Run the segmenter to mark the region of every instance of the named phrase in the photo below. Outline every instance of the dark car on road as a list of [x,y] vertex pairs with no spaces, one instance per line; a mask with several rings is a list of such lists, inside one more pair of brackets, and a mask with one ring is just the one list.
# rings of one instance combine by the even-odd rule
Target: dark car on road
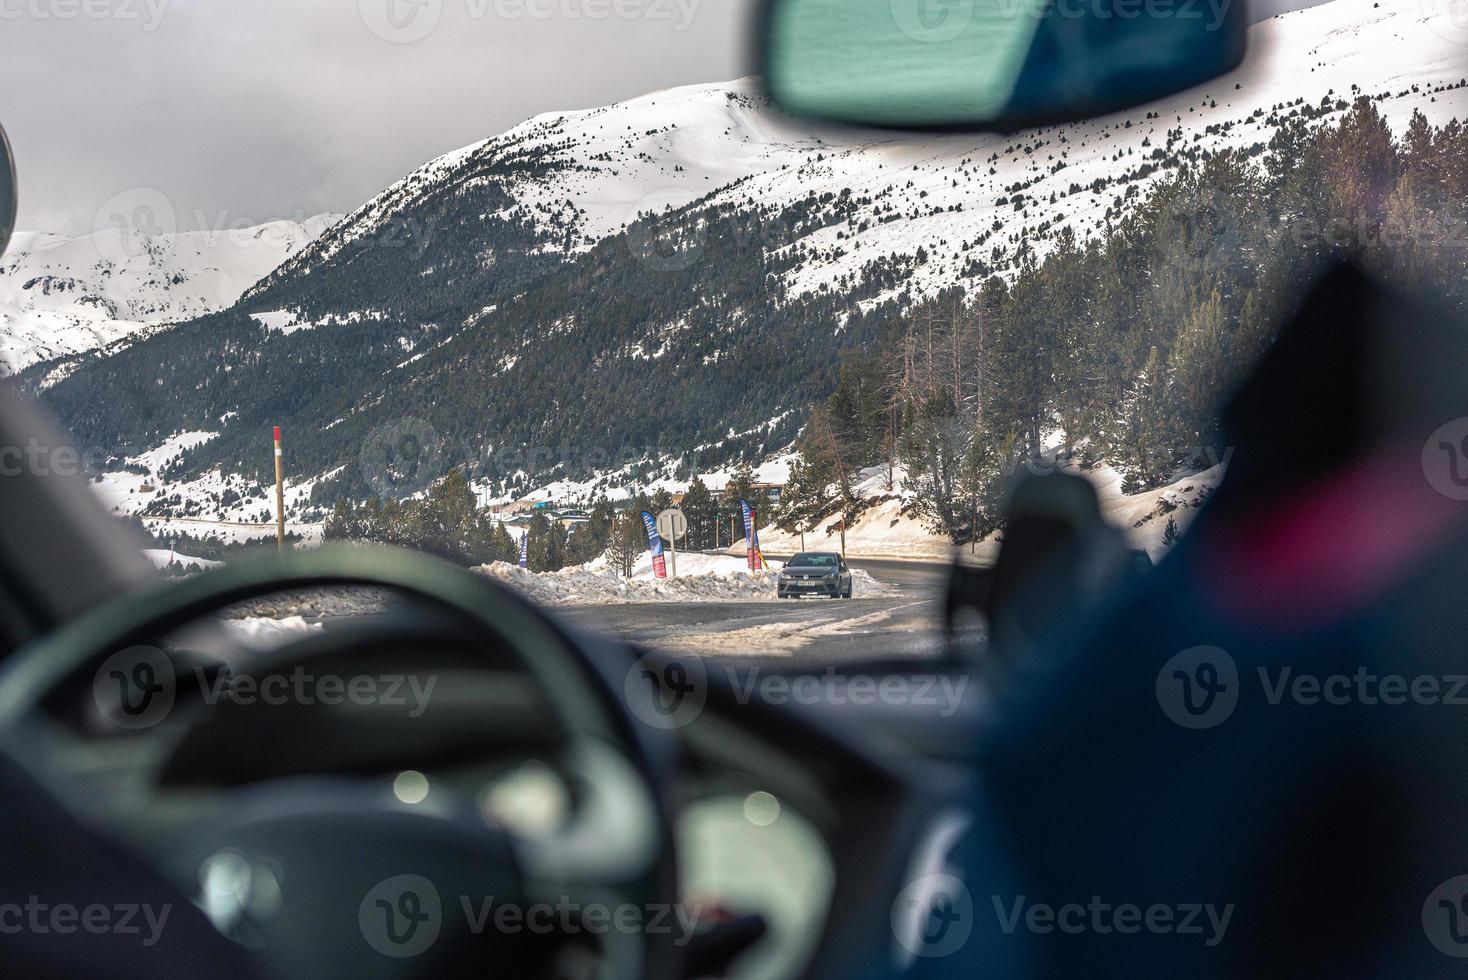
[[823,552],[798,553],[786,563],[778,576],[777,591],[779,598],[794,598],[804,595],[823,595],[830,598],[852,598],[852,573],[840,554]]

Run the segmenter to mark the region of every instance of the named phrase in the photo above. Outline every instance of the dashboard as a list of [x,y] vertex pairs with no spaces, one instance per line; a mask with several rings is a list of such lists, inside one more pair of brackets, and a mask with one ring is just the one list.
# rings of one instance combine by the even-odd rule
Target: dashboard
[[[180,682],[177,705],[167,722],[144,734],[109,734],[88,709],[90,697],[73,698],[74,711],[58,710],[87,746],[68,766],[99,794],[138,804],[121,825],[156,854],[183,829],[220,820],[235,791],[323,780],[348,780],[372,798],[422,813],[469,814],[524,841],[552,837],[582,806],[582,788],[556,759],[562,736],[541,693],[511,658],[440,630],[386,629],[377,621],[353,635],[317,635],[287,643],[280,652],[319,671],[405,671],[437,680],[431,709],[418,716],[380,706],[211,703],[209,695],[215,674],[234,662],[196,634],[167,642]],[[763,934],[731,961],[728,975],[751,980],[803,976],[843,930],[854,930],[873,943],[891,935],[887,900],[871,901],[906,864],[911,787],[835,726],[815,715],[742,701],[715,686],[699,719],[676,732],[652,732],[666,778],[662,789],[676,859],[679,917],[690,922],[717,923],[758,918]],[[169,874],[209,909],[211,874],[221,866],[181,852]],[[605,655],[624,659],[611,673],[623,674],[637,652],[612,645]],[[221,929],[232,928],[240,910],[228,906]]]

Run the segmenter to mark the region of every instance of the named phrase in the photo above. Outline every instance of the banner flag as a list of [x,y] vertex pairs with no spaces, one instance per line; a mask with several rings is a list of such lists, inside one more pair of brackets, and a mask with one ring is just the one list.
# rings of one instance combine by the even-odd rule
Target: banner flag
[[520,542],[519,557],[519,567],[523,569],[528,569],[528,528],[526,532],[522,537]]
[[666,563],[662,540],[656,528],[656,522],[653,516],[648,512],[644,511],[641,515],[648,534],[650,549],[655,577],[661,579],[667,578]]
[[741,498],[740,502],[746,534],[748,567],[754,572],[764,567],[763,557],[759,549],[757,530],[757,510],[748,503],[745,499]]

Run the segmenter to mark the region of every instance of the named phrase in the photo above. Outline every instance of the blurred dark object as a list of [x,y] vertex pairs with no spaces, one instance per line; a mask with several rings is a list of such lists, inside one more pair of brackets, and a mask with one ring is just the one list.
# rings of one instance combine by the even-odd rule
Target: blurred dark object
[[[969,975],[977,964],[1006,975],[1129,977],[1455,976],[1468,949],[1462,914],[1468,895],[1468,714],[1449,699],[1464,697],[1462,638],[1468,630],[1468,495],[1451,463],[1462,442],[1442,435],[1468,423],[1468,326],[1459,312],[1383,286],[1347,265],[1320,278],[1225,413],[1233,459],[1222,483],[1189,532],[1138,588],[1095,616],[1048,635],[1038,670],[1013,687],[980,751],[981,808],[995,816],[991,830],[968,840],[971,875],[1009,866],[1012,880],[982,887],[1055,905],[1100,901],[1172,909],[1174,927],[1131,933],[1005,931],[983,914],[952,975]],[[1196,910],[1199,932],[1177,929],[1185,905]]]
[[4,252],[14,227],[17,210],[17,195],[13,155],[4,129],[0,126],[0,255]]
[[0,509],[8,518],[0,524],[0,570],[0,605],[0,659],[23,643],[56,628],[110,598],[155,582],[158,577],[141,550],[146,546],[140,536],[127,531],[99,505],[99,499],[88,484],[87,466],[101,460],[74,447],[38,408],[9,384],[0,386],[0,482]]
[[103,977],[155,980],[172,977],[248,978],[262,975],[250,952],[223,937],[193,902],[159,877],[146,861],[103,834],[79,823],[31,774],[7,756],[0,753],[0,792],[7,803],[0,810],[0,904],[7,912],[0,936],[0,962],[6,977],[46,980]]
[[945,616],[952,636],[964,610],[980,613],[987,624],[989,642],[984,658],[985,666],[1000,676],[1041,642],[1047,633],[1094,608],[1124,575],[1133,561],[1120,533],[1102,518],[1096,490],[1087,479],[1062,472],[1027,476],[1016,485],[1005,507],[1005,524],[998,555],[992,569],[956,564],[950,577]]
[[766,921],[759,915],[730,916],[723,921],[701,922],[689,945],[685,967],[686,975],[690,977],[722,977],[728,975],[738,957],[753,947],[769,931]]

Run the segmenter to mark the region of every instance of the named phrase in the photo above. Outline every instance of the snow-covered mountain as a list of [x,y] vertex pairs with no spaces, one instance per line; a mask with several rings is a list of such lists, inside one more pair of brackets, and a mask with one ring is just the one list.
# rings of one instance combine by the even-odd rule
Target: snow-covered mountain
[[[364,497],[377,489],[360,474],[379,434],[404,418],[425,422],[446,465],[465,465],[482,486],[584,481],[606,459],[666,460],[698,447],[714,466],[739,453],[763,455],[788,445],[810,405],[830,392],[844,351],[876,341],[882,306],[1013,272],[1021,243],[1042,257],[1063,227],[1085,240],[1146,197],[1148,187],[1190,161],[1229,146],[1260,153],[1286,118],[1335,121],[1357,95],[1367,95],[1398,132],[1417,109],[1434,125],[1468,117],[1468,49],[1447,5],[1408,0],[1337,0],[1256,24],[1246,66],[1192,92],[1098,120],[1004,136],[962,135],[931,137],[817,129],[773,113],[750,80],[675,89],[588,111],[549,114],[428,163],[326,231],[253,287],[230,310],[147,337],[74,368],[64,380],[31,377],[48,405],[88,443],[131,458],[188,431],[218,433],[183,454],[165,478],[183,499],[190,481],[229,479],[268,461],[268,426],[283,423],[291,435],[293,472],[335,494]],[[203,497],[183,504],[199,519],[226,513]],[[160,488],[153,511],[172,506]]]
[[[643,215],[697,203],[764,214],[771,224],[751,229],[757,243],[798,255],[785,277],[793,293],[839,291],[875,262],[925,253],[927,258],[902,285],[921,295],[976,275],[973,259],[1001,274],[1013,268],[1015,245],[1023,239],[1042,256],[1057,230],[1068,225],[1081,239],[1101,233],[1108,218],[1185,159],[1222,148],[1266,145],[1281,117],[1298,107],[1332,106],[1315,118],[1336,117],[1356,95],[1370,95],[1396,129],[1420,109],[1434,126],[1466,114],[1468,93],[1453,89],[1468,71],[1462,42],[1468,39],[1445,4],[1409,0],[1339,0],[1267,19],[1251,28],[1248,61],[1233,74],[1166,100],[1096,120],[1008,136],[947,136],[930,138],[818,128],[781,117],[766,106],[755,79],[678,88],[587,111],[543,114],[501,135],[438,158],[384,191],[254,290],[323,270],[350,244],[388,239],[427,226],[421,215],[430,202],[495,179],[505,194],[502,208],[480,215],[487,220],[521,215],[532,225],[538,251],[567,256],[586,251]],[[810,198],[847,193],[861,197],[849,220],[803,233],[777,224],[780,210]],[[895,287],[866,301],[869,306],[902,287]],[[480,258],[489,265],[499,258],[490,250]],[[449,272],[429,268],[424,279]]]
[[230,306],[250,286],[315,239],[341,216],[321,215],[300,221],[284,220],[241,229],[151,234],[112,227],[81,238],[34,232],[17,232],[0,262],[0,373],[17,372],[36,362],[95,349],[145,329],[189,319]]

